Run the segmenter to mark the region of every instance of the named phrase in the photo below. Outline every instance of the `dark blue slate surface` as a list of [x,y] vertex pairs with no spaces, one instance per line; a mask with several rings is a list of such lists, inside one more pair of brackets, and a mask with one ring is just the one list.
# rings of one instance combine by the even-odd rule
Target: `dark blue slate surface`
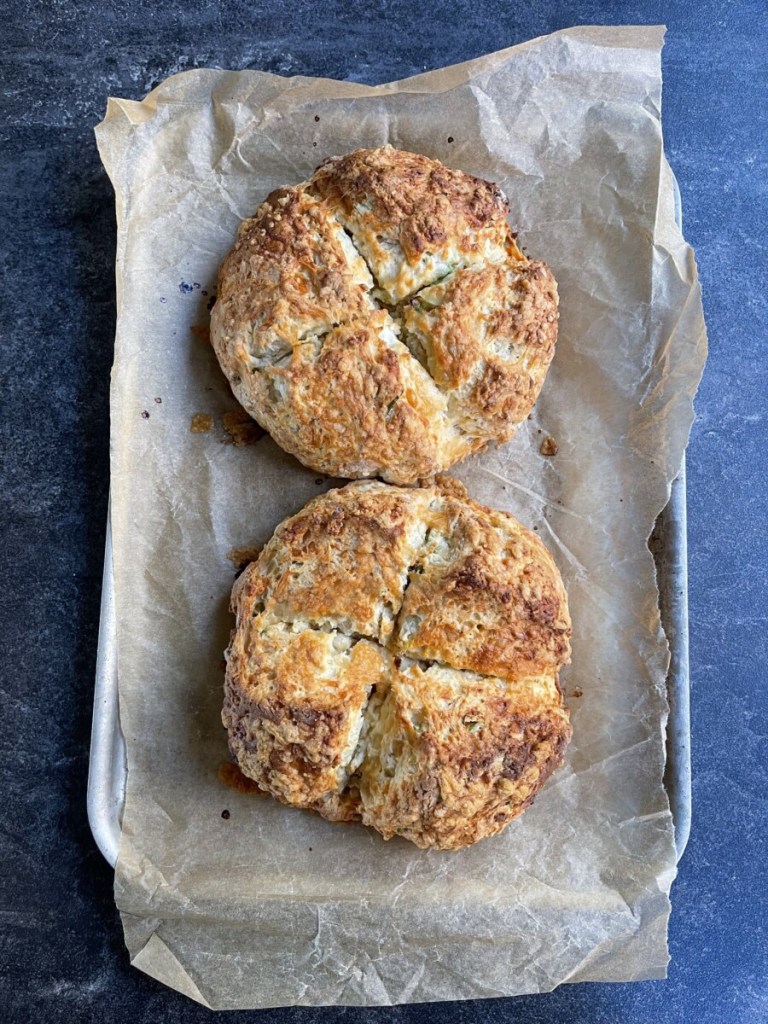
[[[765,840],[768,822],[766,718],[766,397],[767,393],[766,310],[768,15],[763,0],[737,3],[508,2],[312,2],[218,3],[80,2],[3,4],[0,164],[0,316],[3,411],[0,427],[2,491],[0,658],[2,793],[0,820],[0,1003],[10,1021],[202,1021],[210,1014],[129,967],[112,896],[111,873],[92,843],[86,820],[85,794],[108,478],[108,384],[114,326],[114,220],[111,189],[99,163],[92,132],[110,94],[138,98],[170,73],[198,66],[249,68],[381,82],[471,57],[576,23],[667,23],[664,111],[668,152],[682,191],[686,234],[697,250],[712,348],[688,455],[694,828],[673,892],[670,977],[663,983],[565,986],[549,996],[388,1010],[284,1010],[257,1015],[276,1022],[366,1021],[673,1022],[764,1024],[768,1019]],[[257,1018],[246,1013],[221,1015],[221,1020]]]

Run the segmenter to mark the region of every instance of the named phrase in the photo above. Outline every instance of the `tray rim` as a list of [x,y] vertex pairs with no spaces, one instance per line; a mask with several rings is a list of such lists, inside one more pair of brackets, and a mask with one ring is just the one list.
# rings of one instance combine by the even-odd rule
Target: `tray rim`
[[115,603],[110,501],[108,508],[96,668],[87,793],[87,811],[90,828],[99,849],[109,864],[114,868],[118,857],[127,770],[126,749],[119,719],[119,705]]
[[[661,557],[656,556],[662,622],[670,646],[670,661],[667,678],[669,714],[666,726],[666,765],[664,779],[674,826],[677,863],[681,859],[689,838],[691,821],[690,700],[687,562],[687,521],[685,460],[683,456],[680,472],[671,485],[670,500],[656,521],[654,532],[662,542]],[[110,515],[108,511],[88,781],[87,806],[89,824],[98,848],[112,868],[116,865],[121,835],[121,820],[127,774],[125,743],[119,720],[118,675],[113,564]]]
[[[666,724],[666,762],[663,782],[668,795],[675,836],[676,858],[679,864],[689,839],[691,824],[690,676],[688,612],[687,509],[686,461],[683,453],[679,472],[671,484],[669,501],[658,517],[652,533],[661,539],[664,558],[656,558],[660,613],[670,652],[667,682],[669,712]],[[87,815],[94,839],[108,863],[114,868],[118,857],[127,768],[125,744],[119,721],[118,674],[110,502],[108,510],[87,793]],[[675,220],[682,233],[682,200],[676,176],[667,163],[672,183]]]

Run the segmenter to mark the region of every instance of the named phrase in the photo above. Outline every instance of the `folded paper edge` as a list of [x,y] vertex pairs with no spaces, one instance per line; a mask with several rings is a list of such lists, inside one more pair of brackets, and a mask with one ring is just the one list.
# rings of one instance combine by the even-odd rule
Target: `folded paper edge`
[[146,943],[131,959],[132,965],[159,982],[172,988],[209,1009],[214,1009],[204,997],[194,982],[164,941],[159,936],[155,930]]

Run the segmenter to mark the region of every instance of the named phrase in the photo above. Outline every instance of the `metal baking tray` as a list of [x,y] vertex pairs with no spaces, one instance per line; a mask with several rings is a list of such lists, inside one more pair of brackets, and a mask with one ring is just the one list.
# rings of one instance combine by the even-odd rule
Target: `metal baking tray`
[[[685,463],[672,485],[670,501],[658,519],[649,542],[657,567],[662,622],[670,644],[671,657],[667,680],[667,690],[670,708],[667,732],[667,760],[664,783],[668,793],[674,823],[677,858],[682,857],[689,835],[691,806],[687,568],[686,488]],[[108,522],[107,530],[90,757],[87,804],[90,827],[100,850],[112,866],[117,861],[127,768],[124,742],[119,723],[116,627],[111,532]]]
[[[684,851],[689,837],[691,816],[690,701],[688,616],[686,478],[684,458],[680,472],[672,484],[669,502],[659,517],[648,542],[656,562],[661,620],[669,642],[671,655],[667,679],[667,692],[670,710],[667,726],[664,785],[668,793],[673,820],[678,863]],[[88,820],[97,845],[109,863],[114,867],[118,856],[127,769],[125,747],[119,721],[115,606],[111,532],[108,514],[87,797]],[[676,222],[682,231],[682,208],[678,183],[672,175]]]

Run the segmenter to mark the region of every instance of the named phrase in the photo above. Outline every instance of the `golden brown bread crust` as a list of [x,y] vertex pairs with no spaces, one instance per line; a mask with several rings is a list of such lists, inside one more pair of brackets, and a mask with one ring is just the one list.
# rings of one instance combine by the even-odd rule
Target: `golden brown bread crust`
[[385,309],[372,313],[368,320],[338,326],[314,342],[297,345],[290,363],[258,374],[251,382],[254,410],[278,443],[292,453],[314,451],[313,468],[329,475],[355,478],[376,475],[383,466],[395,466],[397,475],[418,479],[432,475],[443,445],[442,427],[446,414],[446,401],[427,373],[397,339],[391,319]]
[[428,478],[494,441],[507,441],[533,406],[552,358],[557,330],[557,289],[544,263],[529,263],[516,244],[506,219],[509,207],[498,187],[419,155],[384,147],[328,160],[307,183],[275,191],[240,228],[236,244],[222,264],[211,324],[211,341],[238,400],[285,448],[306,464],[331,476],[380,477],[395,483],[411,483]]
[[448,669],[440,666],[413,664],[394,674],[369,735],[367,755],[361,765],[359,787],[363,822],[376,828],[386,839],[398,834],[420,845],[455,850],[497,833],[529,806],[539,789],[561,761],[571,732],[567,714],[553,679],[522,678],[513,683],[501,679]]
[[346,785],[347,749],[357,744],[361,714],[367,702],[370,688],[383,678],[384,652],[377,645],[335,633],[280,624],[261,629],[261,623],[242,622],[238,626],[245,637],[242,650],[233,642],[228,669],[250,685],[228,686],[226,707],[231,749],[238,752],[237,760],[242,771],[278,799],[302,807],[334,802]]
[[421,556],[422,571],[412,576],[401,609],[393,650],[408,657],[445,663],[460,669],[511,679],[556,671],[568,658],[570,626],[565,590],[553,560],[539,539],[502,512],[483,508],[464,499],[449,496],[428,508],[426,537]]
[[263,789],[288,804],[316,810],[331,820],[361,819],[387,837],[402,835],[419,845],[454,850],[496,833],[526,808],[560,761],[571,732],[557,676],[570,657],[570,624],[566,596],[557,568],[539,539],[508,514],[473,503],[456,481],[445,480],[430,487],[403,489],[376,482],[357,483],[319,496],[283,524],[234,585],[231,604],[237,619],[228,650],[223,717],[236,763]]
[[476,265],[487,260],[526,259],[517,247],[506,220],[509,210],[507,200],[495,184],[446,167],[420,154],[395,150],[388,146],[373,150],[361,150],[328,160],[317,169],[309,188],[324,200],[351,235],[370,268],[386,302],[394,305],[455,267]]
[[557,337],[557,287],[549,268],[542,261],[511,264],[491,264],[459,270],[426,290],[404,307],[403,328],[410,347],[422,357],[439,389],[449,396],[449,410],[461,429],[469,434],[489,435],[500,441],[508,439],[531,410],[554,354]]

